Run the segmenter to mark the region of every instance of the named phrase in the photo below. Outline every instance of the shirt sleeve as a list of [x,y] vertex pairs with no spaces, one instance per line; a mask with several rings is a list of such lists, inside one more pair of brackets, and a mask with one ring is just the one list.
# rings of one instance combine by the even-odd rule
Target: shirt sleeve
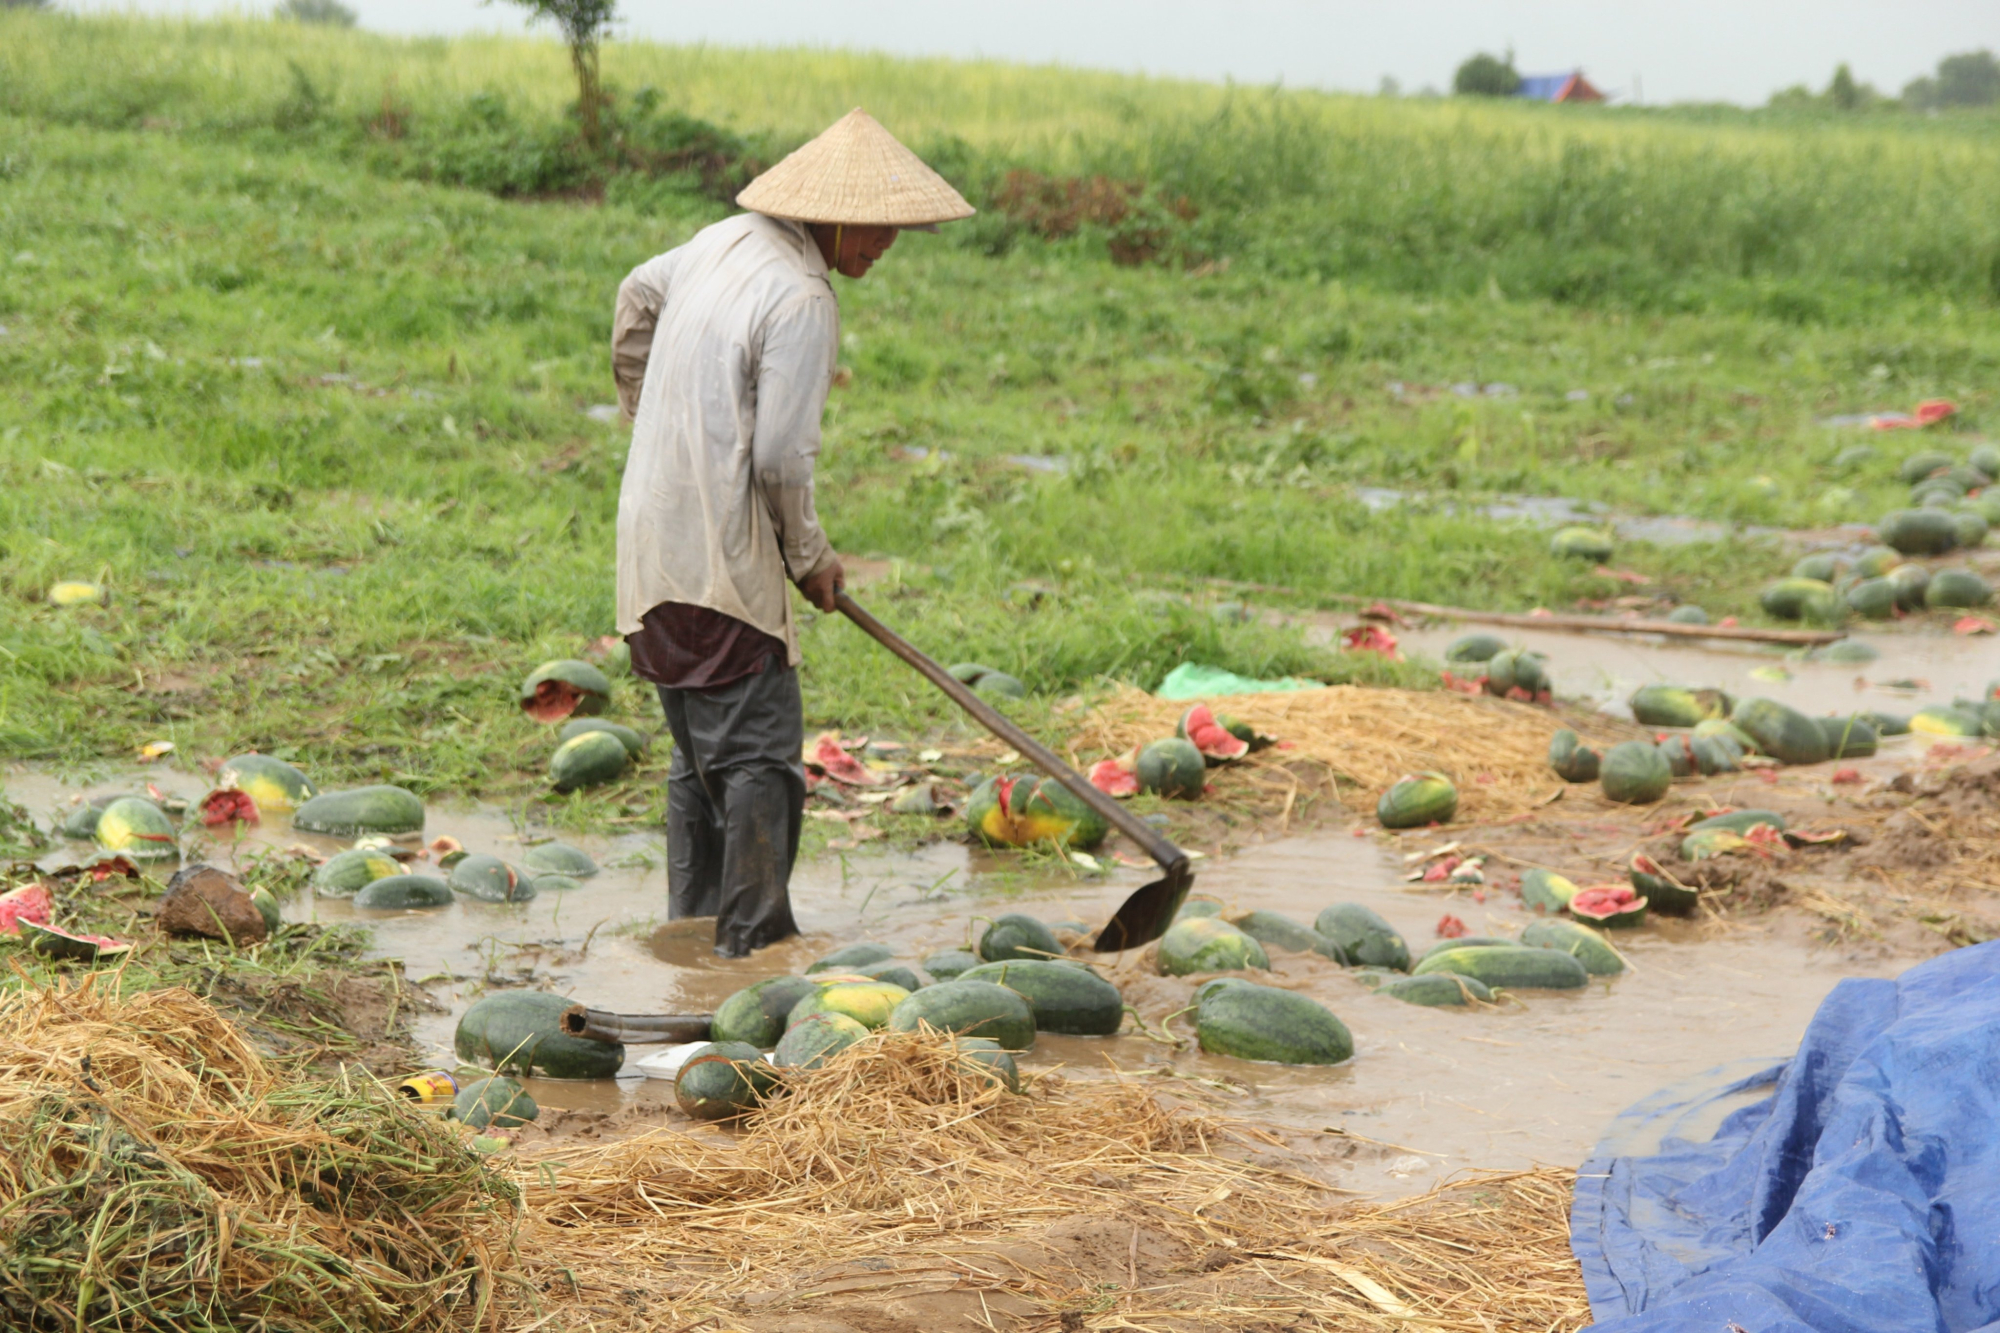
[[814,499],[814,470],[821,440],[821,419],[830,385],[838,343],[838,311],[830,292],[804,295],[774,311],[765,327],[758,370],[753,464],[757,485],[778,532],[781,554],[794,583],[815,574],[836,556],[817,518]]
[[628,424],[635,418],[659,314],[665,303],[672,258],[671,252],[657,256],[633,269],[619,287],[615,306],[612,339],[612,365],[622,415]]

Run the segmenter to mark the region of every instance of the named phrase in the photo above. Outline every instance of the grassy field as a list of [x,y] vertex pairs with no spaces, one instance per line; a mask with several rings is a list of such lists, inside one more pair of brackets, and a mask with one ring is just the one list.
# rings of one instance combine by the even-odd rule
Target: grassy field
[[[2000,143],[1990,122],[1793,127],[1260,93],[1057,71],[800,52],[751,53],[616,45],[605,65],[617,86],[669,89],[663,109],[716,119],[751,152],[773,153],[859,100],[957,166],[977,195],[1010,166],[1133,173],[1195,201],[1187,264],[1115,266],[1099,233],[1056,242],[996,224],[907,238],[866,283],[842,285],[845,382],[829,411],[820,508],[840,549],[904,562],[877,597],[884,616],[945,659],[980,658],[1030,680],[1030,718],[1107,675],[1149,685],[1184,658],[1255,671],[1413,681],[1421,672],[1314,650],[1288,631],[1224,624],[1170,593],[1214,594],[1209,578],[1287,586],[1301,605],[1346,592],[1519,608],[1610,595],[1612,584],[1544,557],[1545,533],[1481,518],[1466,505],[1510,491],[1602,500],[1623,508],[1794,526],[1875,517],[1902,497],[1886,466],[1834,479],[1826,464],[1852,440],[1812,424],[1819,415],[1954,396],[1966,431],[1993,419],[1999,354]],[[694,181],[622,175],[570,197],[514,197],[441,183],[529,143],[563,145],[564,67],[556,47],[528,40],[405,41],[263,23],[193,25],[0,14],[0,587],[0,748],[13,757],[83,765],[164,737],[194,756],[254,747],[299,756],[323,774],[498,796],[532,789],[549,739],[512,709],[512,687],[529,666],[610,633],[612,521],[625,439],[584,412],[611,399],[606,350],[612,291],[628,268],[726,211]],[[941,724],[940,706],[842,623],[816,623],[805,636],[812,723],[921,731]],[[1731,545],[1621,551],[1678,596],[1737,613],[1780,556]],[[40,601],[57,578],[104,580],[112,605],[59,613]],[[1423,502],[1371,511],[1359,486],[1422,492]],[[643,719],[657,710],[629,680],[620,705]],[[1454,396],[1459,382],[1512,385],[1507,396]],[[398,135],[371,130],[389,99]]]

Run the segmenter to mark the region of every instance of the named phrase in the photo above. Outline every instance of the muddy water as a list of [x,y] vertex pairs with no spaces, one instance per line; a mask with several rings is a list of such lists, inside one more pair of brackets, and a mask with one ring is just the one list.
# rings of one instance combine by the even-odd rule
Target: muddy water
[[[1501,1009],[1470,1013],[1419,1008],[1373,994],[1350,974],[1312,955],[1274,954],[1275,982],[1315,996],[1343,1018],[1356,1037],[1356,1058],[1337,1069],[1271,1067],[1173,1049],[1134,1035],[1105,1039],[1044,1037],[1024,1063],[1102,1077],[1114,1067],[1230,1112],[1310,1130],[1338,1129],[1374,1142],[1341,1166],[1344,1183],[1368,1192],[1412,1193],[1457,1168],[1580,1162],[1615,1114],[1657,1088],[1729,1060],[1785,1057],[1825,993],[1844,975],[1892,975],[1900,964],[1856,963],[1801,947],[1777,920],[1703,940],[1673,921],[1626,933],[1620,941],[1634,964],[1628,975],[1570,994],[1533,993]],[[912,964],[933,950],[966,944],[977,916],[1022,909],[1049,921],[1100,922],[1145,875],[1122,870],[1107,878],[1024,882],[1011,864],[946,841],[916,853],[815,862],[800,868],[793,891],[803,935],[744,961],[715,958],[706,922],[665,923],[662,842],[650,831],[610,840],[579,840],[605,868],[581,888],[510,906],[462,901],[433,913],[361,913],[347,901],[302,896],[285,907],[290,919],[367,922],[377,956],[395,958],[451,1011],[419,1021],[417,1037],[431,1058],[449,1068],[455,1016],[489,986],[544,985],[596,1006],[628,1012],[708,1011],[735,989],[859,939],[883,940]],[[1331,901],[1362,901],[1384,914],[1421,952],[1446,910],[1479,934],[1514,934],[1524,919],[1494,901],[1408,890],[1398,860],[1374,841],[1337,833],[1271,843],[1227,860],[1200,862],[1197,892],[1236,907],[1276,909],[1308,922]],[[670,1087],[628,1068],[626,1077],[607,1083],[533,1082],[543,1105],[611,1110],[671,1104]],[[516,860],[525,850],[523,831],[497,811],[434,809],[426,837],[448,832],[470,848]],[[1137,957],[1106,960],[1106,972],[1154,1020],[1185,1003],[1191,983],[1148,975]],[[279,818],[233,848],[192,845],[189,853],[224,864],[253,847],[307,843],[332,852],[338,843],[292,833]],[[11,796],[45,812],[71,793],[44,775],[11,776]],[[198,798],[205,784],[196,776],[157,771],[150,775],[166,793]],[[130,777],[97,788],[132,789]]]
[[[1490,631],[1508,642],[1545,653],[1558,697],[1592,700],[1628,717],[1623,703],[1637,687],[1654,682],[1723,688],[1736,695],[1773,697],[1812,714],[1861,709],[1908,714],[1930,703],[1944,704],[1959,696],[1981,697],[1988,682],[2000,675],[2000,639],[1911,630],[1858,631],[1848,636],[1877,650],[1879,658],[1862,665],[1815,662],[1771,646],[1709,640],[1665,641],[1659,636],[1561,632],[1468,624],[1396,631],[1403,647],[1440,660],[1447,645],[1465,632]],[[1315,625],[1315,632],[1327,634],[1352,621],[1327,616]]]

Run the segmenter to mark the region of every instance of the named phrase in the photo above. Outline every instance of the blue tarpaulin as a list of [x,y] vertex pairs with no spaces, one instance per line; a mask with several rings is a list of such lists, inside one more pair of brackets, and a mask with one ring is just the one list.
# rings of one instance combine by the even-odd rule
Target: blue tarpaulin
[[1571,1236],[1601,1333],[2000,1333],[2000,941],[1953,951],[1890,980],[1845,980],[1827,996],[1791,1061],[1760,1069],[1751,1061],[1657,1095],[1624,1114],[1579,1175]]

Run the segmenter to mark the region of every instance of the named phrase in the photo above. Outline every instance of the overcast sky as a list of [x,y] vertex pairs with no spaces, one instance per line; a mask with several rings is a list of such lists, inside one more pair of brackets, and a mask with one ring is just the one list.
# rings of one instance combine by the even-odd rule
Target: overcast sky
[[[621,34],[636,38],[735,45],[818,45],[953,56],[983,56],[1185,76],[1372,92],[1389,76],[1408,91],[1447,87],[1456,62],[1475,50],[1513,51],[1524,74],[1582,68],[1598,86],[1651,102],[1712,99],[1758,104],[1779,88],[1801,82],[1823,87],[1837,61],[1850,61],[1858,77],[1892,93],[1948,53],[1984,47],[2000,52],[2000,0],[1676,0],[1672,3],[1591,0],[1406,0],[1402,3],[1325,0],[1000,0],[748,0],[706,5],[677,0],[623,0]],[[371,29],[404,34],[523,30],[514,7],[469,0],[345,0]],[[142,0],[138,7],[155,13],[246,8],[244,0]],[[65,0],[76,8],[128,8],[128,0]]]

